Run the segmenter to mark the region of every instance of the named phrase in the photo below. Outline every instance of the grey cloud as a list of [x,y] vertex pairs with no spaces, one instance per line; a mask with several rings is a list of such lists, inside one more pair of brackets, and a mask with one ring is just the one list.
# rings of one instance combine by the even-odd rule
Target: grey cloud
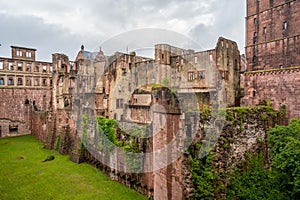
[[[2,56],[4,47],[5,46],[16,44],[38,48],[38,59],[50,60],[52,52],[64,52],[72,59],[74,59],[82,43],[90,50],[97,50],[100,45],[111,38],[117,37],[121,33],[143,28],[156,28],[167,29],[179,32],[183,34],[187,34],[197,42],[201,44],[203,49],[214,48],[218,37],[222,35],[238,42],[241,49],[244,45],[244,18],[245,2],[240,0],[191,0],[187,1],[181,0],[170,1],[152,0],[137,0],[131,1],[127,0],[121,1],[100,0],[80,1],[68,0],[62,1],[58,0],[37,2],[33,0],[24,0],[22,5],[16,3],[16,1],[4,1],[0,0],[1,4],[0,13],[0,21],[1,29],[0,43],[2,43],[0,50]],[[115,50],[120,50],[125,51],[127,44],[131,50],[136,47],[124,38],[124,42],[116,42],[120,45]],[[52,24],[45,23],[49,17],[54,17]],[[148,35],[148,40],[156,38]],[[212,13],[212,18],[205,17]],[[23,14],[15,16],[18,11]],[[30,16],[34,14],[41,18]],[[138,37],[146,37],[145,34]],[[162,41],[157,38],[157,42]],[[9,15],[14,11],[13,15]],[[107,50],[109,52],[114,50]]]
[[10,45],[16,45],[37,48],[37,60],[51,61],[51,54],[57,52],[64,53],[70,56],[70,59],[74,59],[79,49],[82,42],[86,42],[83,40],[89,39],[93,40],[93,38],[83,38],[78,35],[71,34],[69,30],[56,25],[49,24],[45,24],[42,20],[36,17],[30,16],[15,16],[0,14],[0,19],[1,31],[0,42],[2,45],[0,48],[1,55],[10,56],[10,51],[9,49]]

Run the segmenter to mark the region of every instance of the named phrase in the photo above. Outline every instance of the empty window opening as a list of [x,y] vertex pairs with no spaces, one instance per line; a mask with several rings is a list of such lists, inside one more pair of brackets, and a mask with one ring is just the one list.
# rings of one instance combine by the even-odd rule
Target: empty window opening
[[39,72],[39,66],[35,66],[35,72]]
[[263,29],[263,34],[266,34],[267,32],[267,28],[265,26]]
[[44,85],[42,86],[47,86],[47,79],[43,79],[42,84]]
[[21,57],[22,55],[22,51],[18,50],[17,49],[16,54],[17,56]]
[[22,71],[22,63],[18,63],[17,65],[18,69],[18,71]]
[[27,98],[25,101],[25,105],[29,105],[29,100]]
[[253,97],[257,96],[256,95],[256,91],[253,91]]
[[193,81],[195,78],[195,73],[193,72],[188,72],[188,81]]
[[31,65],[32,64],[28,63],[26,65],[26,71],[29,72],[31,71]]
[[194,63],[197,64],[198,62],[198,57],[196,55],[194,58]]
[[286,20],[283,24],[283,29],[286,30],[288,26],[288,24]]
[[255,19],[253,21],[255,25],[257,22],[257,18],[253,18]]
[[5,84],[4,80],[5,79],[1,77],[0,80],[0,85],[4,85]]
[[32,57],[32,56],[31,52],[26,52],[26,57],[30,57],[28,58]]
[[23,85],[23,78],[18,78],[17,83],[17,85]]
[[164,54],[161,54],[161,57],[163,61],[164,59]]
[[234,68],[235,70],[239,70],[238,66],[238,62],[236,58],[234,61]]
[[254,55],[252,59],[253,64],[254,63],[257,63],[257,57]]
[[4,69],[3,64],[3,62],[0,62],[0,70],[3,70]]
[[14,85],[14,80],[11,76],[9,79],[8,77],[8,85]]
[[9,133],[12,134],[17,134],[18,132],[18,126],[16,125],[9,125]]
[[14,67],[12,62],[9,62],[8,66],[9,70],[14,70]]
[[34,86],[39,86],[39,79],[35,78],[37,79],[34,79]]
[[204,79],[205,79],[205,75],[203,71],[199,71],[198,74],[198,78],[199,80]]
[[47,72],[47,66],[43,66],[43,71],[44,73]]
[[31,86],[31,79],[26,79],[26,86]]
[[213,55],[211,54],[210,53],[209,58],[210,63],[214,62],[213,61]]
[[256,44],[257,42],[257,32],[254,32],[253,37],[253,44]]
[[116,99],[116,108],[118,109],[123,108],[123,104],[124,100],[122,99]]

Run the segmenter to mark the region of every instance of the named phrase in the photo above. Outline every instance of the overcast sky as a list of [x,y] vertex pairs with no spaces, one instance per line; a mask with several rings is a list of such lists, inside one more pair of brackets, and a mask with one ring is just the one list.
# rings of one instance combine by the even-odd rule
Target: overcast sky
[[[118,1],[104,0],[89,0],[85,1],[69,0],[53,0],[49,1],[35,0],[0,0],[0,57],[11,57],[10,45],[31,47],[37,49],[37,60],[51,61],[51,53],[64,53],[69,56],[70,60],[74,60],[80,48],[81,44],[84,44],[86,50],[95,51],[101,46],[105,54],[111,54],[112,49],[109,49],[106,44],[114,38],[122,39],[119,45],[113,46],[116,51],[134,50],[138,47],[133,46],[130,42],[126,43],[126,38],[129,35],[134,38],[139,37],[138,43],[143,39],[147,40],[151,37],[151,42],[158,43],[175,43],[172,45],[179,45],[174,41],[176,37],[170,37],[170,35],[183,35],[197,43],[199,48],[195,50],[212,49],[215,47],[218,37],[221,36],[237,41],[241,53],[244,53],[245,39],[245,0],[178,0],[174,1],[152,0],[122,0]],[[150,43],[146,43],[144,47],[148,47]],[[192,46],[189,48],[196,48]]]

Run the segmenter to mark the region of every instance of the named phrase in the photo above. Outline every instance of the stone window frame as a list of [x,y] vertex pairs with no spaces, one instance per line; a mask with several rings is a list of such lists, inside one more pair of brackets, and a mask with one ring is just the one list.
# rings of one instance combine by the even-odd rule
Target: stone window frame
[[257,42],[257,38],[258,36],[256,30],[253,34],[253,44],[256,44]]
[[287,30],[288,26],[288,22],[286,21],[284,21],[283,24],[283,30]]
[[32,64],[31,63],[27,63],[26,66],[26,70],[27,72],[31,72],[31,66]]
[[35,65],[34,71],[37,72],[39,72],[39,66],[37,65]]
[[257,64],[258,59],[256,55],[253,55],[252,59],[252,63],[255,64]]
[[46,73],[47,71],[47,66],[45,65],[43,65],[42,68],[43,73]]
[[27,86],[31,86],[32,85],[31,81],[32,83],[31,77],[26,77],[25,80],[25,85]]
[[23,64],[20,62],[18,62],[17,65],[17,70],[19,71],[23,71]]
[[13,86],[14,84],[14,77],[8,77],[7,82],[8,86]]
[[34,78],[34,86],[40,86],[40,82],[39,78]]
[[29,58],[33,57],[32,56],[32,53],[27,51],[26,53],[26,57]]
[[16,52],[16,56],[21,57],[23,56],[23,52],[21,50],[17,50]]
[[205,78],[205,71],[198,71],[198,80],[204,80]]
[[4,61],[0,61],[0,70],[3,70],[4,68]]
[[47,80],[48,79],[44,78],[42,80],[42,86],[47,86]]
[[267,26],[263,27],[263,33],[264,35],[267,34],[267,27],[265,27]]
[[17,84],[18,86],[22,86],[23,84],[23,78],[22,77],[18,77],[17,80]]
[[194,81],[195,79],[195,72],[194,71],[190,71],[189,73],[188,71],[188,81]]
[[5,85],[5,81],[3,77],[0,77],[0,85]]
[[122,98],[118,98],[120,99],[116,99],[116,108],[118,109],[122,109],[124,106],[124,99]]
[[9,70],[13,71],[14,69],[14,63],[13,62],[9,62],[8,65],[8,70]]

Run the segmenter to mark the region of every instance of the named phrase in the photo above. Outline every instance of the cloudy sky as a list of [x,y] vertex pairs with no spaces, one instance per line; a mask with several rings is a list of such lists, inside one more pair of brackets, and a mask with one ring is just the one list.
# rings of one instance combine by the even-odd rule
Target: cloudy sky
[[[190,39],[198,44],[198,48],[193,46],[184,48],[196,48],[196,50],[210,49],[214,48],[218,37],[222,36],[237,41],[241,52],[244,53],[245,11],[245,0],[177,0],[173,1],[151,0],[121,0],[117,1],[105,0],[90,0],[86,1],[68,0],[53,0],[49,1],[35,0],[0,0],[0,57],[10,57],[10,45],[31,47],[37,49],[37,59],[44,61],[51,61],[51,53],[65,53],[73,61],[80,49],[81,44],[85,44],[85,49],[92,51],[97,51],[100,45],[105,54],[110,54],[114,51],[119,51],[134,50],[141,47],[132,45],[132,39],[136,39],[136,43],[141,43],[142,40],[150,40],[154,43],[171,43],[174,45],[180,45],[175,42],[176,38],[183,36]],[[110,45],[113,37],[118,45]],[[146,49],[152,43],[143,44]],[[113,46],[113,50],[107,46]]]

